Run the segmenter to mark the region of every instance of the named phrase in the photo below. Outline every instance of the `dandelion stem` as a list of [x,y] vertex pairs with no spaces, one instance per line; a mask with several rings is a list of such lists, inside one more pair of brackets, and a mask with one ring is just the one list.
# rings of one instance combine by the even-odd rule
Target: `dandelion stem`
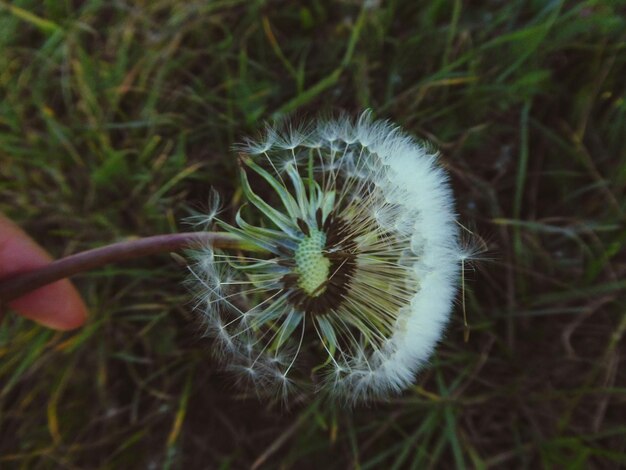
[[15,274],[10,279],[0,280],[0,303],[5,303],[43,286],[79,273],[100,267],[109,264],[165,252],[170,252],[188,248],[192,248],[208,244],[216,248],[243,248],[243,244],[241,239],[231,234],[216,232],[191,232],[160,235],[124,241],[81,252],[56,260],[45,266],[31,271]]

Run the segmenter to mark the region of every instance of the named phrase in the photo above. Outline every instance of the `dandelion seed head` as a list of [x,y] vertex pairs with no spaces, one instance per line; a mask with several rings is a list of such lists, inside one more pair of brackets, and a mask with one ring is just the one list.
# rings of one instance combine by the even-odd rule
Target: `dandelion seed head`
[[[248,379],[259,394],[272,392],[283,401],[295,389],[324,393],[354,403],[397,394],[412,383],[418,371],[427,363],[447,324],[458,282],[459,266],[467,255],[460,245],[452,195],[445,172],[438,165],[436,152],[386,121],[375,121],[369,111],[354,121],[346,117],[318,122],[308,126],[287,126],[284,131],[267,129],[260,142],[246,141],[239,148],[242,165],[242,190],[247,203],[238,213],[234,224],[216,218],[218,226],[241,237],[252,248],[249,253],[202,251],[193,270],[199,291],[210,289],[203,317],[220,319],[208,332],[222,343],[221,356],[230,369]],[[249,181],[251,173],[266,185],[263,193]]]

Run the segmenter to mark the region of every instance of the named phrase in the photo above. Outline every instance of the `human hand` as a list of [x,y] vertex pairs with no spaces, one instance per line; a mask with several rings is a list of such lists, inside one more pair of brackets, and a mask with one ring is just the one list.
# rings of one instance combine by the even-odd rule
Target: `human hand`
[[[83,301],[70,281],[66,279],[47,285],[10,302],[9,306],[20,314],[50,328],[61,330],[68,330],[81,326],[85,321],[87,311]],[[51,262],[51,257],[18,227],[0,213],[0,279],[7,278],[12,274],[39,268]]]

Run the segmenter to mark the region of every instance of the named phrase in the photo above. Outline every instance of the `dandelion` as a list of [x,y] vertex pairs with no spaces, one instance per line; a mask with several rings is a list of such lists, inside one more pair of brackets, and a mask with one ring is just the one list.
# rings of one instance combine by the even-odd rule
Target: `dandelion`
[[196,261],[190,268],[196,287],[196,306],[205,321],[206,333],[218,343],[216,350],[226,366],[262,395],[271,388],[285,399],[293,390],[321,392],[353,402],[386,397],[407,388],[430,357],[447,324],[459,278],[459,268],[464,252],[459,243],[452,196],[445,173],[437,163],[437,154],[386,121],[374,121],[368,111],[355,121],[344,117],[282,132],[269,128],[259,141],[248,141],[238,147],[241,170],[241,186],[247,203],[236,213],[234,225],[215,217],[214,224],[242,240],[245,250],[224,250],[208,247],[195,253]]
[[453,208],[453,200],[445,172],[438,166],[436,153],[385,121],[375,121],[365,112],[355,122],[346,117],[278,131],[268,126],[259,141],[248,140],[238,148],[244,204],[238,211],[233,225],[220,218],[219,196],[212,194],[206,213],[193,215],[191,222],[205,230],[221,228],[221,232],[174,233],[128,240],[79,253],[0,282],[0,303],[5,303],[46,284],[109,263],[201,245],[190,268],[196,307],[204,320],[206,335],[214,338],[215,353],[240,382],[254,387],[261,396],[271,390],[285,400],[296,391],[320,392],[352,402],[387,397],[406,388],[431,355],[446,326],[463,266],[473,251],[461,245]]

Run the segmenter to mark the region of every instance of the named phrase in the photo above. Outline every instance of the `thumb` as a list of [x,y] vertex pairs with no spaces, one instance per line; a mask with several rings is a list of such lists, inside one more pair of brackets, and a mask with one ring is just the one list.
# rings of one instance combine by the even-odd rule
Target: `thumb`
[[[86,318],[86,308],[80,296],[69,280],[61,280],[38,289],[8,303],[8,305],[22,315],[50,328],[61,330],[67,330],[75,328],[83,324]],[[0,279],[9,277],[13,274],[42,267],[51,262],[51,257],[18,227],[0,213]]]

